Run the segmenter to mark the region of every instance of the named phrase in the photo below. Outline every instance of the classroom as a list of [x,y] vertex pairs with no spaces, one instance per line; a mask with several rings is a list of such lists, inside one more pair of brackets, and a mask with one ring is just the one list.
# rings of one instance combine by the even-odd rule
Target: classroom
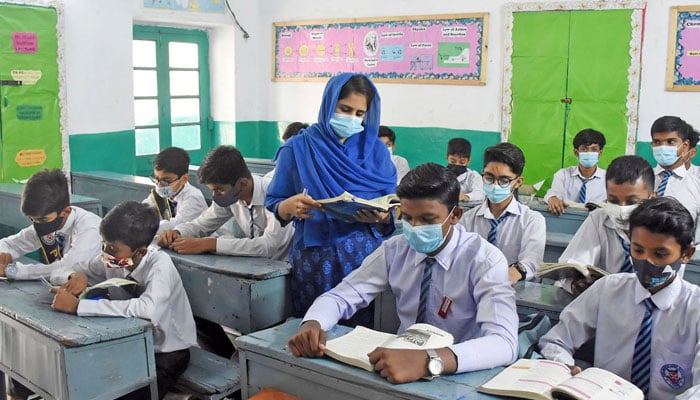
[[[1,399],[112,399],[116,398],[229,399],[500,398],[479,389],[523,355],[522,331],[533,329],[527,318],[547,318],[547,329],[528,342],[548,360],[608,369],[642,390],[645,398],[700,398],[700,353],[686,354],[673,346],[661,350],[681,354],[682,361],[653,359],[646,362],[661,371],[640,386],[629,366],[614,369],[594,328],[576,354],[549,358],[567,329],[577,328],[574,310],[603,286],[590,279],[578,290],[574,282],[539,276],[539,267],[601,266],[606,284],[626,284],[609,278],[619,275],[639,276],[641,245],[631,237],[630,223],[615,226],[614,212],[623,219],[642,211],[630,206],[662,198],[669,175],[684,180],[666,194],[686,209],[694,221],[700,214],[700,174],[685,173],[700,164],[695,148],[700,129],[700,32],[700,3],[690,0],[485,0],[429,2],[414,0],[335,2],[308,0],[245,2],[223,0],[0,0],[0,280],[0,395]],[[31,177],[46,169],[60,169],[68,180],[70,206],[91,213],[95,243],[89,255],[70,262],[84,263],[101,254],[109,278],[133,279],[107,264],[168,258],[191,313],[184,323],[197,331],[186,362],[164,394],[158,392],[164,342],[161,330],[173,326],[139,318],[83,318],[79,307],[65,315],[39,279],[68,291],[77,266],[61,264],[61,272],[6,272],[11,264],[53,263],[39,227],[50,213],[26,213]],[[283,140],[285,129],[296,120],[310,125],[302,135],[331,130],[342,144],[385,125],[396,134],[390,154],[406,160],[415,186],[434,165],[447,166],[450,139],[461,138],[471,143],[468,167],[448,176],[472,172],[480,187],[507,188],[503,209],[489,191],[472,201],[462,185],[460,200],[425,225],[443,224],[438,245],[422,252],[412,245],[421,232],[409,221],[421,198],[398,180],[320,169],[329,141]],[[425,302],[442,317],[427,321],[453,334],[456,344],[412,356],[431,380],[364,371],[325,357],[309,357],[305,334],[341,338],[356,323],[385,333],[400,333],[422,318],[405,310]],[[128,200],[163,207],[155,193],[162,185],[178,187],[165,204],[173,210],[161,220],[172,219],[181,188],[197,191],[198,213],[176,225],[161,224],[152,244],[130,248],[132,254],[119,258],[106,226]],[[474,286],[454,294],[434,290],[425,301],[420,274],[451,281],[444,248],[455,261],[472,245],[467,236],[499,250],[492,260],[508,267],[507,285],[483,289],[509,298],[512,308],[491,297],[475,299]],[[368,211],[350,222],[319,222],[320,201],[351,189],[366,199],[397,193],[402,221],[392,212]],[[588,176],[578,175],[577,200],[566,201],[560,212],[548,199],[555,174],[568,166],[581,172],[583,152],[598,152],[592,171],[601,171],[602,198],[585,197]],[[700,292],[700,260],[675,233],[658,234],[643,224],[647,234],[675,238],[681,253],[669,263],[668,287],[689,297]],[[400,241],[417,256],[417,287],[400,286],[387,271],[383,287],[371,285],[378,262],[390,270],[389,251]],[[644,286],[657,308],[646,313],[638,290],[636,309],[617,309],[635,326],[628,352],[630,363],[640,320],[654,314],[655,325],[676,321],[661,314],[669,296]],[[656,129],[663,116],[676,116],[690,137],[677,130],[682,148],[665,170],[658,157],[659,138],[676,129]],[[486,355],[474,365],[465,364],[477,308],[482,346],[514,346],[514,355]],[[365,126],[342,137],[333,123],[353,94],[363,98],[357,116]],[[335,252],[329,263],[353,265],[317,280],[308,268],[312,246]],[[344,296],[350,287],[363,299],[342,300],[349,308],[314,324],[299,319]],[[156,167],[158,153],[171,146],[184,149],[190,164],[182,173]],[[13,257],[11,238],[30,230],[38,247]],[[700,333],[695,328],[682,332],[667,328],[652,339],[655,347],[682,334],[684,346]],[[469,304],[462,327],[452,332],[446,314],[459,312],[462,294]],[[354,81],[345,72],[364,74],[375,97],[346,87]],[[634,204],[613,196],[627,184],[644,186]],[[575,146],[577,134],[587,129],[603,132],[604,141]],[[394,168],[373,138],[358,148]],[[58,208],[55,222],[77,218],[74,211]],[[429,199],[443,208],[448,205],[447,190]],[[501,312],[518,317],[510,324],[493,323]],[[370,309],[344,315],[365,300],[374,300]],[[205,345],[204,332],[224,335]],[[442,32],[440,43],[421,32]],[[348,245],[351,230],[358,233],[356,247]],[[682,314],[689,319],[700,313],[693,306]],[[598,253],[575,250],[583,246],[599,246]],[[463,278],[479,283],[476,268]],[[440,360],[439,374],[432,372],[430,362]],[[302,47],[291,40],[309,34]],[[332,164],[347,159],[333,151]],[[322,183],[308,184],[308,176],[319,176]],[[344,51],[347,67],[336,67]],[[140,316],[126,310],[114,316]],[[692,222],[693,243],[700,237]],[[308,166],[298,159],[309,154]]]

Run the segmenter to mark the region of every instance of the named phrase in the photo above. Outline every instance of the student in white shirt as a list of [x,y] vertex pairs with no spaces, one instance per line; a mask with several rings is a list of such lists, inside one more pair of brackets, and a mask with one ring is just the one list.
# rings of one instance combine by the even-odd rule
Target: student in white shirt
[[[288,341],[290,349],[295,356],[322,357],[325,348],[326,332],[342,318],[349,318],[359,309],[367,306],[378,294],[390,289],[395,296],[401,332],[417,321],[431,324],[451,333],[455,339],[455,345],[435,350],[433,356],[423,350],[389,349],[377,348],[368,355],[378,373],[392,383],[415,381],[427,375],[450,374],[491,368],[512,363],[517,356],[517,319],[513,289],[508,280],[506,260],[500,252],[477,234],[466,232],[458,222],[463,210],[458,204],[459,187],[452,174],[439,164],[427,163],[416,167],[406,175],[397,189],[397,194],[401,199],[403,234],[387,240],[364,260],[361,266],[347,276],[334,288],[317,298],[306,314],[298,333]],[[430,359],[441,361],[442,368],[428,370],[427,366]],[[421,294],[421,282],[427,278],[430,283]]]
[[690,148],[688,154],[685,158],[684,164],[689,173],[696,178],[700,180],[700,166],[691,163],[697,154],[697,145],[700,138],[700,133],[694,129],[691,125],[686,123],[689,130],[689,146]]
[[[179,275],[167,253],[148,248],[158,227],[158,217],[152,206],[128,200],[116,206],[105,217],[100,226],[103,249],[100,255],[55,271],[51,275],[51,282],[63,285],[57,291],[52,306],[56,310],[81,316],[134,317],[150,320],[154,327],[154,339],[155,359],[159,398],[163,398],[187,367],[190,355],[189,347],[196,345],[195,327],[189,302]],[[79,300],[78,296],[89,286],[111,278],[122,278],[137,281],[135,297],[127,300],[93,299]],[[133,393],[124,398],[144,398]]]
[[158,211],[160,218],[160,225],[158,233],[164,230],[172,229],[176,226],[194,219],[207,209],[207,204],[201,191],[189,183],[189,171],[190,157],[186,151],[177,147],[168,147],[159,152],[153,162],[153,175],[151,179],[155,185],[147,198],[142,201],[152,206]]
[[[628,219],[631,212],[641,203],[654,196],[654,173],[648,162],[639,156],[629,155],[616,158],[609,164],[606,174],[607,203],[605,207],[590,212],[560,257],[559,262],[569,262],[581,265],[595,265],[612,273],[623,272],[631,272],[631,263]],[[577,295],[593,283],[592,279],[580,279],[573,281],[569,280],[557,282],[566,290]]]
[[402,178],[409,172],[410,168],[407,160],[403,157],[394,154],[395,148],[395,143],[396,137],[395,132],[386,126],[379,126],[378,136],[387,147],[391,155],[391,159],[396,168],[397,172],[397,185],[400,183]]
[[461,219],[461,223],[467,231],[477,233],[502,251],[509,265],[509,280],[513,284],[521,280],[533,278],[537,268],[543,261],[546,239],[546,226],[544,217],[541,213],[532,210],[515,199],[513,193],[522,185],[523,179],[521,175],[525,164],[525,157],[518,147],[509,143],[500,143],[485,150],[484,154],[483,185],[487,200],[480,205],[467,211]]
[[[630,381],[639,387],[649,400],[682,399],[698,399],[700,391],[700,288],[682,279],[680,272],[695,251],[693,244],[694,231],[692,216],[675,198],[654,198],[641,203],[632,213],[629,219],[631,235],[634,273],[620,273],[602,277],[567,306],[560,315],[560,322],[540,339],[541,355],[574,366],[573,353],[590,339],[595,338],[594,366],[608,370]],[[572,372],[579,373],[580,367],[573,367]],[[641,336],[642,327],[649,327]]]
[[[0,240],[0,275],[20,280],[29,279],[36,279],[42,276],[48,277],[53,269],[72,265],[78,261],[91,258],[99,254],[100,248],[99,224],[101,220],[99,216],[75,206],[70,206],[70,197],[67,179],[60,169],[45,169],[32,175],[27,182],[22,195],[21,211],[34,223],[15,234]],[[16,259],[37,250],[43,262],[26,264],[15,261]],[[9,269],[5,267],[14,262],[13,267]]]
[[550,212],[558,215],[563,213],[567,203],[576,203],[599,202],[604,201],[606,196],[604,179],[605,175],[605,170],[598,167],[599,158],[606,143],[605,138],[602,133],[592,129],[584,129],[575,136],[573,142],[574,153],[579,161],[578,165],[561,169],[554,174],[551,187],[545,195],[544,199]]
[[485,198],[481,176],[478,172],[468,168],[471,158],[471,143],[467,140],[463,138],[453,138],[448,142],[447,155],[447,168],[455,174],[460,185],[460,202],[472,201],[477,202]]

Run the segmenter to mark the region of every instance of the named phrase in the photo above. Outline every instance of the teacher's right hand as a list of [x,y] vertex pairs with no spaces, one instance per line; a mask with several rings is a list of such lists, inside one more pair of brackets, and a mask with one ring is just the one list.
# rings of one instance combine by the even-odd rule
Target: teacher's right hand
[[321,209],[321,204],[316,201],[311,197],[302,193],[288,198],[280,203],[278,207],[278,215],[287,221],[292,219],[294,217],[302,219],[308,219],[313,217],[313,213],[309,212],[313,209]]

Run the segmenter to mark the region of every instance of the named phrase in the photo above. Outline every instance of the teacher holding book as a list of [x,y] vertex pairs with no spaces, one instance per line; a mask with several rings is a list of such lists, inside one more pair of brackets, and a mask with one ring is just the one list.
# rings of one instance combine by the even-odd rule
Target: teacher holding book
[[[396,184],[396,171],[386,147],[377,136],[380,118],[380,99],[375,87],[365,75],[343,73],[330,79],[325,89],[317,122],[290,139],[279,149],[276,158],[276,173],[267,191],[266,206],[284,224],[294,221],[295,235],[289,258],[292,268],[291,286],[294,316],[302,317],[315,298],[335,286],[348,274],[358,267],[367,255],[374,251],[394,230],[393,220],[390,212],[361,211],[356,214],[354,223],[338,220],[322,212],[322,205],[315,200],[336,197],[346,191],[358,197],[370,199],[394,193]],[[353,322],[365,325],[371,323],[373,311],[369,311],[363,315],[355,315]]]

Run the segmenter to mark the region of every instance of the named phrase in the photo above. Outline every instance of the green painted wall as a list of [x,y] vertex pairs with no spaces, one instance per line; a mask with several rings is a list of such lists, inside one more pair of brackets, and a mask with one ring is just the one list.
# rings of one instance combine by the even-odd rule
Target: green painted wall
[[136,162],[135,151],[135,135],[134,130],[121,131],[92,134],[69,135],[69,143],[71,163],[71,170],[82,172],[86,171],[103,170],[123,173],[128,174],[134,174]]
[[[654,160],[652,151],[651,142],[637,142],[636,147],[636,154],[644,158],[654,167],[657,165],[656,161]],[[696,165],[700,165],[700,153],[693,158],[691,162]]]

